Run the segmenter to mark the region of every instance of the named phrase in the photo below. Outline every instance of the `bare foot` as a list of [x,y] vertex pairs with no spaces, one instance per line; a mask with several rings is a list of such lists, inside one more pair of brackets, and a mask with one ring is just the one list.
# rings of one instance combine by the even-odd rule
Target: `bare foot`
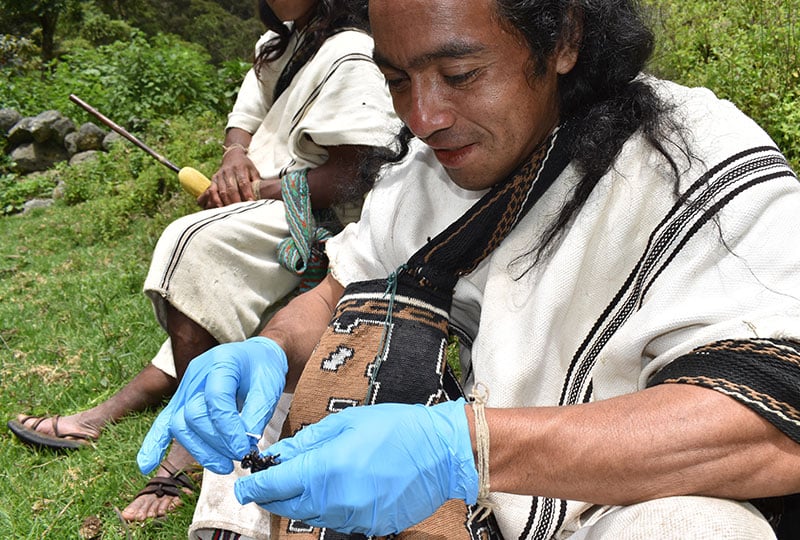
[[36,431],[38,433],[73,440],[96,440],[99,438],[103,424],[87,419],[85,412],[67,416],[38,417],[19,414],[16,420],[23,426]]
[[[182,504],[181,498],[178,490],[186,494],[191,494],[193,490],[179,481],[170,483],[170,487],[159,489],[151,481],[148,486],[143,490],[134,499],[122,512],[122,517],[128,521],[143,521],[150,518],[155,518],[164,516]],[[199,467],[194,459],[177,441],[173,441],[169,454],[158,469],[154,478],[175,479],[177,471],[190,471],[194,468]],[[196,477],[191,479],[197,481]]]
[[159,404],[175,390],[177,380],[149,363],[124,387],[110,398],[91,408],[69,416],[31,417],[19,414],[16,421],[9,422],[9,428],[25,442],[45,446],[65,448],[76,448],[88,440],[97,440],[106,424],[119,420],[129,413],[148,409]]

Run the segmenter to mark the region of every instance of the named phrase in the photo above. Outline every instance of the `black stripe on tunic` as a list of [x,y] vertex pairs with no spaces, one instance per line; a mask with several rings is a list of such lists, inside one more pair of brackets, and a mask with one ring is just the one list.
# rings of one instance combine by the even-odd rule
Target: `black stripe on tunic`
[[754,339],[732,340],[719,341],[699,347],[671,362],[654,375],[648,383],[649,387],[669,383],[691,384],[716,390],[726,394],[751,409],[771,423],[794,441],[800,443],[800,341],[784,339]]

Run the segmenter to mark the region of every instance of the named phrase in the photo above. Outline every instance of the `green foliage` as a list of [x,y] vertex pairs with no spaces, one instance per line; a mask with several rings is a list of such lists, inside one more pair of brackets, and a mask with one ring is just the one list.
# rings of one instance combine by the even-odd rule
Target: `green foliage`
[[148,40],[139,32],[128,41],[119,41],[109,45],[75,50],[58,62],[47,72],[31,72],[23,76],[15,75],[0,69],[0,102],[3,106],[16,108],[22,115],[34,115],[44,110],[57,108],[80,123],[90,120],[89,115],[68,100],[69,94],[74,93],[120,124],[136,119],[149,120],[181,115],[192,115],[207,111],[226,112],[231,104],[224,96],[226,91],[217,79],[217,69],[209,63],[209,57],[199,46],[183,42],[173,36],[160,35]]
[[658,3],[661,23],[657,28],[659,48],[655,57],[654,68],[656,72],[686,85],[709,87],[720,97],[730,100],[750,116],[768,132],[791,161],[797,171],[800,166],[800,0],[692,0],[671,0]]
[[19,178],[12,174],[0,175],[0,214],[5,215],[16,213],[22,210],[25,202],[35,198],[47,198],[51,197],[53,189],[56,184],[52,175],[42,174],[31,175],[27,177]]
[[40,49],[31,39],[24,37],[19,37],[3,33],[0,37],[0,68],[9,75],[25,73],[41,69]]
[[[228,59],[245,58],[249,60],[253,58],[254,45],[264,29],[260,22],[255,20],[247,21],[236,21],[234,28],[226,28],[220,25],[220,17],[218,13],[208,12],[193,18],[191,24],[193,32],[191,36],[187,36],[186,39],[204,46],[209,52],[214,63],[218,64]],[[240,37],[234,40],[230,39],[232,33]],[[242,47],[244,43],[248,43],[246,47]]]
[[35,20],[48,17],[56,16],[65,10],[70,0],[0,0],[0,9],[8,19],[20,19]]
[[[109,241],[128,234],[131,223],[140,218],[157,218],[163,205],[172,203],[176,197],[185,210],[196,209],[195,201],[182,192],[176,174],[126,141],[118,141],[108,154],[100,153],[96,159],[73,166],[62,164],[58,165],[59,175],[65,186],[63,202],[68,205],[79,205],[93,216],[93,220],[87,220],[83,227],[83,235],[98,241]],[[165,155],[180,157],[180,163],[194,167],[210,176],[219,162],[223,118],[206,114],[190,120],[180,119],[154,125],[152,132],[158,134],[159,146],[163,146]]]
[[116,40],[126,39],[132,28],[139,28],[149,36],[169,33],[204,47],[215,65],[238,59],[251,60],[254,42],[265,29],[256,15],[254,3],[250,0],[128,0],[124,2],[113,0],[66,0],[48,1],[0,0],[0,34],[10,34],[33,39],[39,53],[45,62],[69,50],[69,44],[79,36],[95,45],[108,44]]
[[140,33],[127,42],[119,42],[93,49],[76,51],[59,63],[53,78],[70,83],[72,91],[87,100],[100,110],[112,112],[116,118],[126,119],[137,118],[162,118],[182,114],[194,114],[209,109],[221,111],[218,87],[215,80],[215,70],[208,62],[208,58],[202,49],[167,35],[159,35],[148,41]]
[[124,21],[116,19],[112,20],[109,16],[101,12],[96,12],[86,17],[80,30],[80,36],[95,45],[107,45],[117,41],[122,41],[127,40],[133,35],[134,29]]
[[4,22],[0,26],[5,34],[14,31],[19,31],[18,27],[28,28],[25,32],[33,28],[38,28],[41,37],[40,46],[42,61],[47,62],[54,57],[55,47],[55,34],[59,16],[77,0],[0,0],[0,13],[4,13]]
[[96,4],[113,19],[120,19],[150,35],[165,33],[175,34],[185,41],[195,43],[205,48],[215,65],[232,60],[251,60],[254,43],[264,31],[264,27],[256,16],[255,4],[250,0],[129,0],[122,2],[110,0],[96,0]]
[[227,105],[226,110],[230,111],[234,104],[242,82],[248,70],[252,67],[252,63],[236,60],[223,62],[217,71],[217,82],[219,83],[221,94],[220,99]]

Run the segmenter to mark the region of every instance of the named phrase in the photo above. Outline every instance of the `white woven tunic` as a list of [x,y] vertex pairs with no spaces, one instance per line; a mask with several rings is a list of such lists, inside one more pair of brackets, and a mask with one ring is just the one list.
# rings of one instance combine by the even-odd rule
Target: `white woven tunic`
[[[361,31],[345,30],[329,38],[315,55],[295,76],[276,102],[272,104],[272,93],[280,71],[297,45],[297,37],[293,38],[284,56],[262,72],[260,83],[252,69],[247,75],[229,118],[228,127],[239,127],[253,133],[249,154],[263,178],[275,178],[290,171],[319,166],[327,161],[325,146],[349,145],[384,146],[391,143],[399,127],[382,75],[371,59],[373,43],[371,37]],[[289,232],[283,203],[271,199],[229,205],[221,208],[201,211],[176,220],[163,233],[156,247],[144,289],[153,302],[158,321],[166,328],[166,301],[199,324],[220,342],[240,341],[254,334],[263,323],[267,310],[296,287],[298,278],[277,263],[277,245]],[[166,342],[152,363],[162,370],[175,376],[170,343]],[[361,200],[336,207],[338,216],[345,224],[358,218]],[[267,32],[260,43],[275,35]]]
[[[343,145],[383,146],[391,143],[400,127],[381,73],[371,59],[373,40],[366,33],[348,29],[328,38],[311,60],[300,69],[276,102],[272,103],[273,90],[278,76],[298,42],[294,36],[284,56],[262,72],[261,82],[252,70],[247,74],[227,127],[239,127],[253,134],[248,154],[264,178],[274,178],[295,170],[320,166],[329,156],[323,147]],[[166,328],[166,301],[198,323],[221,343],[244,340],[257,332],[276,303],[296,287],[300,279],[277,263],[277,244],[290,234],[282,201],[259,200],[198,212],[171,223],[159,240],[144,287],[153,304],[160,323]],[[233,476],[219,476],[205,470],[202,487],[189,537],[196,538],[206,529],[221,528],[260,538],[268,537],[269,515],[254,503],[243,507],[233,498]],[[152,362],[165,372],[176,375],[169,339]],[[360,212],[360,200],[334,209],[344,223],[357,219]],[[289,400],[284,398],[273,423],[278,428],[268,432],[263,444],[276,440]],[[260,42],[275,36],[268,32]]]
[[[600,400],[644,389],[654,371],[698,346],[727,338],[800,337],[800,241],[800,185],[769,137],[731,104],[717,99],[711,92],[653,80],[660,93],[675,106],[696,158],[680,178],[680,190],[688,200],[676,202],[673,179],[663,158],[637,134],[627,141],[613,167],[601,180],[544,261],[531,268],[531,249],[566,201],[578,177],[573,166],[568,167],[495,252],[455,287],[452,321],[474,339],[470,354],[462,358],[467,387],[478,380],[489,388],[489,407],[557,406]],[[462,214],[481,195],[456,188],[428,148],[418,142],[408,160],[388,170],[367,198],[360,222],[352,224],[326,245],[334,277],[343,284],[388,276],[425,243]],[[493,493],[498,521],[506,539],[555,538],[577,528],[577,519],[589,504]],[[683,171],[687,160],[676,154]]]

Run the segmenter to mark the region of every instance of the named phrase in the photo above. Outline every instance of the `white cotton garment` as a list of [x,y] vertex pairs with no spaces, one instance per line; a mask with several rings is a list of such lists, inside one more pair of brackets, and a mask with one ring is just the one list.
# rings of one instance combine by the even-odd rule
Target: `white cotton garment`
[[[681,172],[679,201],[673,193],[674,179],[664,159],[637,133],[625,143],[617,159],[541,262],[533,266],[532,250],[570,195],[579,175],[571,164],[496,250],[473,273],[458,280],[453,301],[452,321],[473,339],[465,391],[477,380],[489,388],[488,408],[559,406],[600,400],[644,389],[653,372],[696,347],[724,339],[800,337],[800,242],[795,241],[800,227],[800,183],[766,133],[730,103],[716,98],[710,91],[647,79],[674,109],[695,156],[690,166],[679,151],[674,155]],[[407,161],[386,171],[366,200],[361,219],[326,244],[333,276],[342,284],[387,277],[424,244],[461,215],[480,196],[455,187],[428,148],[418,142]],[[489,496],[497,506],[496,517],[505,538],[553,538],[567,530],[573,531],[588,503],[497,493]]]

